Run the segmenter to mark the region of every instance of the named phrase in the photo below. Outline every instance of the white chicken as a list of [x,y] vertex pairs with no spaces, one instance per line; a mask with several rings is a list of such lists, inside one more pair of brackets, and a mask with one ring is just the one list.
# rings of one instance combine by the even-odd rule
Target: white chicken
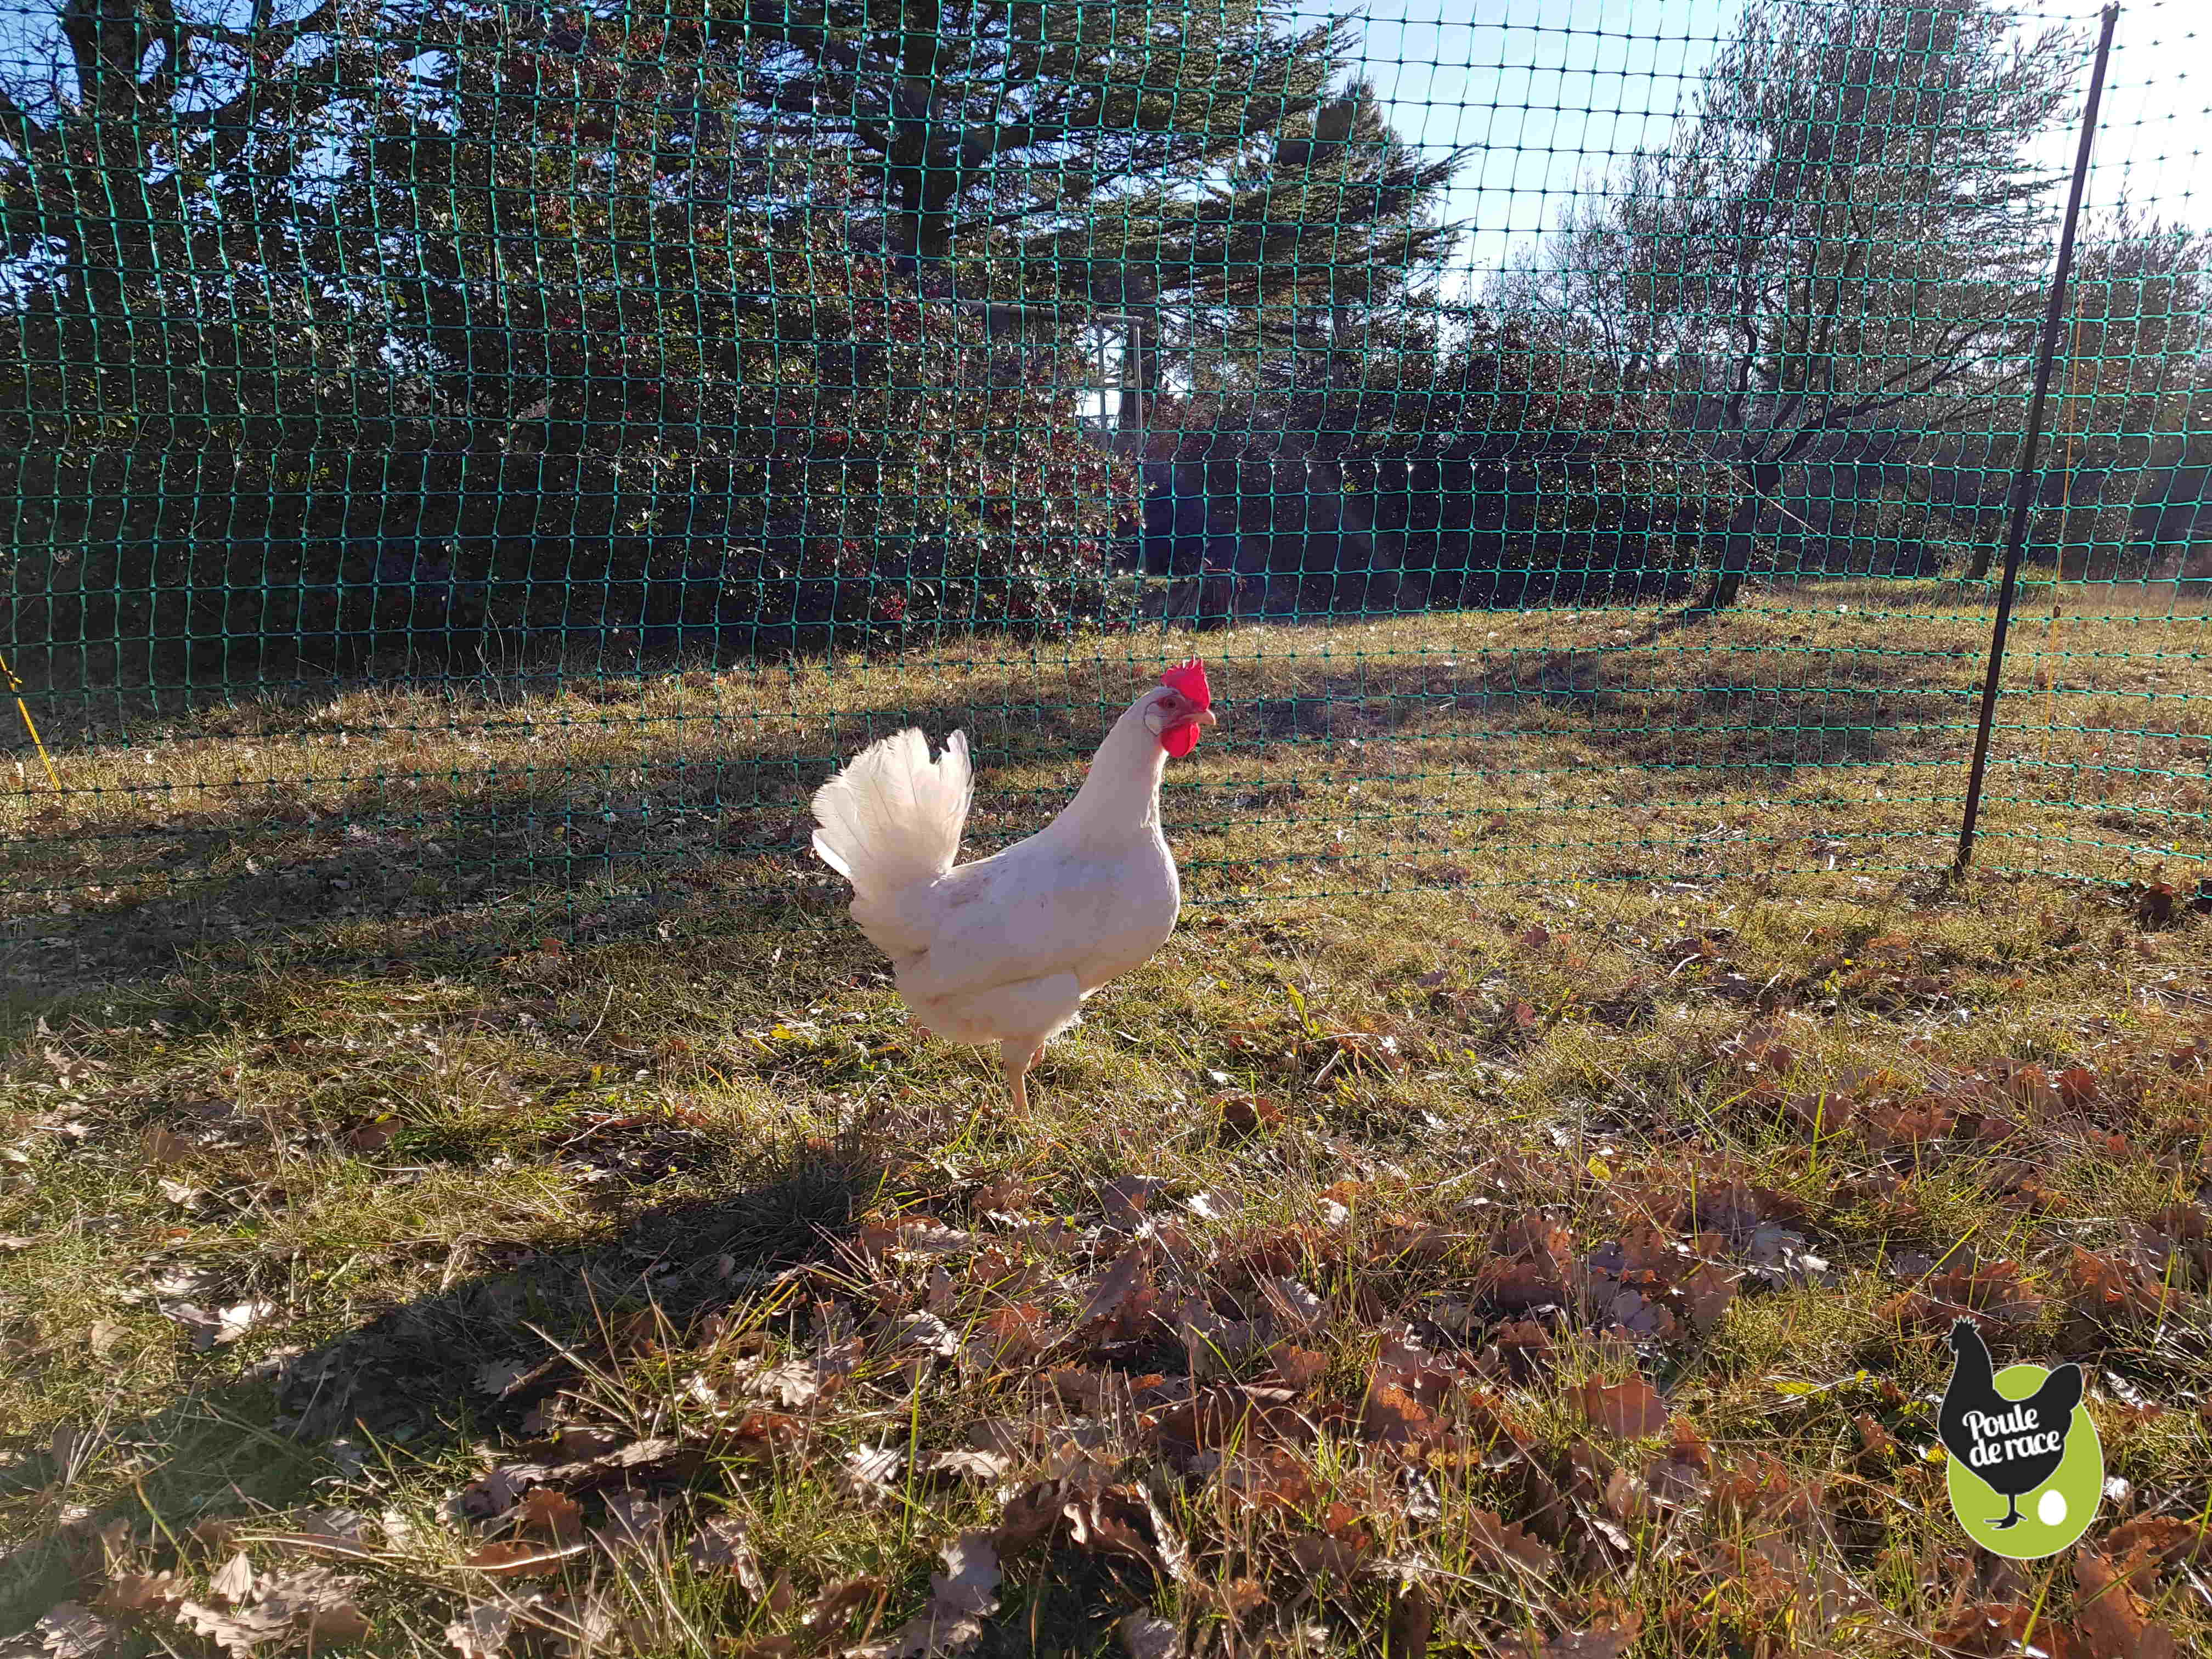
[[910,727],[866,748],[814,795],[815,852],[854,885],[853,920],[893,962],[898,988],[922,1028],[957,1043],[996,1044],[1016,1108],[1027,1110],[1025,1078],[1048,1040],[1077,1022],[1081,1002],[1109,981],[1144,963],[1170,936],[1180,909],[1180,878],[1160,827],[1159,787],[1167,758],[1189,753],[1202,726],[1217,723],[1201,663],[1170,669],[1120,717],[1093,757],[1087,779],[1070,805],[1043,830],[986,859],[955,866],[973,786],[965,734],[954,732],[933,763],[922,732]]

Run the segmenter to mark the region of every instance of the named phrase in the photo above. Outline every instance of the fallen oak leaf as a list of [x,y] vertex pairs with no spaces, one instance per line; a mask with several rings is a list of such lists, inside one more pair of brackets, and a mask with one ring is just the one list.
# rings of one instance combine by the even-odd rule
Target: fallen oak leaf
[[1378,1376],[1371,1384],[1363,1407],[1361,1426],[1364,1437],[1382,1444],[1411,1447],[1431,1443],[1441,1437],[1444,1425],[1421,1400]]
[[512,1611],[502,1604],[478,1603],[471,1605],[461,1618],[446,1626],[443,1632],[446,1641],[465,1659],[498,1659],[512,1631],[514,1618]]
[[367,1614],[350,1601],[336,1608],[324,1608],[304,1622],[308,1638],[318,1648],[346,1648],[359,1641],[368,1641],[374,1628]]
[[1224,1463],[1218,1475],[1224,1490],[1249,1510],[1295,1513],[1311,1508],[1316,1490],[1307,1467],[1292,1453],[1283,1447],[1247,1448]]
[[791,1360],[753,1373],[745,1378],[746,1386],[752,1392],[788,1408],[811,1405],[827,1393],[833,1393],[843,1384],[850,1367],[825,1365],[814,1357]]
[[891,1326],[884,1334],[891,1345],[916,1346],[939,1358],[951,1358],[960,1352],[961,1340],[950,1325],[933,1314],[923,1312],[908,1316]]
[[198,1149],[192,1141],[158,1124],[147,1127],[141,1137],[141,1148],[149,1160],[158,1164],[173,1164],[185,1161],[195,1155]]
[[905,1455],[896,1449],[860,1447],[848,1449],[836,1471],[836,1482],[841,1491],[870,1503],[881,1502],[895,1492],[905,1466]]
[[[1601,1626],[1553,1636],[1533,1651],[1534,1659],[1620,1659],[1634,1644],[1642,1625],[1639,1619],[1624,1622],[1609,1622]],[[1508,1651],[1517,1655],[1532,1651],[1523,1647]]]
[[1547,1255],[1540,1259],[1493,1262],[1480,1272],[1477,1280],[1478,1293],[1507,1314],[1524,1314],[1543,1307],[1564,1304],[1570,1299],[1565,1278],[1555,1261]]
[[170,1611],[183,1596],[174,1572],[165,1571],[156,1573],[125,1572],[114,1576],[91,1604],[97,1611],[131,1614]]
[[278,1311],[274,1302],[247,1301],[219,1309],[212,1315],[193,1304],[179,1304],[163,1307],[164,1315],[191,1334],[195,1351],[203,1352],[235,1342]]
[[2108,1558],[2084,1543],[2075,1551],[2073,1565],[2077,1595],[2076,1624],[2097,1659],[2178,1659],[2180,1650],[2172,1632],[2164,1624],[2150,1620],[2128,1579]]
[[290,1533],[239,1531],[234,1540],[286,1553],[329,1556],[344,1559],[368,1561],[378,1559],[378,1552],[356,1534],[350,1537],[321,1530]]
[[1409,1659],[1426,1659],[1432,1634],[1436,1612],[1435,1601],[1425,1585],[1415,1580],[1403,1583],[1392,1599],[1389,1618],[1389,1654]]
[[1162,1438],[1196,1452],[1223,1449],[1254,1434],[1264,1438],[1310,1438],[1314,1426],[1291,1407],[1297,1396],[1290,1389],[1255,1385],[1220,1384],[1208,1386],[1160,1413],[1156,1426]]
[[1133,1298],[1138,1298],[1149,1273],[1149,1251],[1143,1243],[1132,1246],[1103,1273],[1091,1291],[1075,1323],[1080,1327],[1120,1315]]
[[[465,1487],[459,1501],[464,1513],[485,1518],[506,1514],[519,1503],[530,1486],[550,1483],[575,1494],[649,1482],[677,1483],[689,1479],[704,1463],[704,1449],[672,1437],[653,1437],[623,1445],[599,1430],[569,1431],[579,1450],[613,1443],[614,1449],[577,1461],[556,1463],[526,1462],[497,1467]],[[780,1423],[798,1428],[797,1420],[765,1413],[750,1413],[727,1432],[738,1440],[773,1437]]]
[[2203,1560],[2212,1554],[2212,1531],[2202,1519],[2185,1520],[2175,1516],[2154,1514],[2136,1516],[2114,1526],[2097,1542],[2100,1552],[2126,1569],[2132,1555],[2165,1566],[2185,1560]]
[[1702,1334],[1711,1334],[1736,1295],[1739,1276],[1723,1272],[1710,1263],[1702,1263],[1681,1281],[1679,1290],[1696,1328]]
[[478,1367],[472,1375],[474,1384],[482,1392],[497,1397],[534,1369],[530,1364],[519,1361],[489,1362]]
[[994,1481],[1006,1478],[1012,1468],[1012,1460],[1000,1453],[985,1450],[952,1449],[927,1454],[918,1466],[922,1473],[933,1477]]
[[1002,1575],[997,1550],[990,1534],[973,1530],[960,1535],[941,1553],[947,1570],[932,1576],[930,1601],[924,1610],[884,1640],[854,1650],[867,1659],[921,1659],[922,1656],[958,1652],[975,1644],[984,1634],[984,1620],[997,1610]]
[[1291,1276],[1273,1276],[1262,1281],[1261,1288],[1263,1297],[1277,1319],[1300,1331],[1318,1330],[1327,1319],[1327,1307],[1322,1298]]
[[[818,1593],[800,1620],[801,1625],[818,1634],[843,1628],[857,1613],[872,1601],[879,1601],[885,1587],[883,1579],[874,1575],[860,1575],[833,1584]],[[785,1581],[779,1579],[779,1587],[783,1587]]]
[[2045,1298],[2022,1285],[2021,1267],[2008,1260],[1978,1264],[1958,1262],[1928,1280],[1928,1293],[1942,1300],[1963,1305],[2008,1322],[2031,1323],[2041,1315]]
[[1668,1414],[1663,1398],[1638,1374],[1634,1374],[1620,1383],[1607,1384],[1595,1377],[1587,1380],[1577,1392],[1577,1402],[1586,1418],[1603,1432],[1618,1438],[1632,1439],[1659,1432],[1666,1425]]
[[249,1655],[258,1646],[287,1634],[291,1624],[288,1614],[259,1604],[232,1613],[186,1599],[177,1603],[174,1615],[178,1620],[236,1656]]
[[10,1650],[46,1656],[44,1659],[87,1659],[111,1645],[117,1632],[108,1622],[77,1601],[64,1601],[51,1608],[36,1621],[22,1650],[9,1643]]
[[2135,1263],[2110,1255],[2100,1255],[2073,1245],[2065,1273],[2073,1310],[2081,1317],[2100,1322],[2153,1318],[2166,1314],[2185,1294],[2165,1280],[2148,1279]]
[[708,1521],[693,1538],[685,1555],[696,1571],[725,1571],[735,1577],[748,1593],[757,1597],[763,1595],[768,1586],[758,1559],[750,1544],[748,1526],[740,1517],[722,1515]]
[[225,1607],[236,1607],[252,1599],[257,1576],[251,1559],[241,1552],[234,1554],[216,1574],[210,1582],[210,1594]]
[[[764,1410],[750,1412],[726,1431],[728,1438],[737,1443],[734,1449],[746,1455],[758,1456],[776,1448],[792,1446],[805,1438],[808,1428],[805,1420],[789,1415]],[[694,1451],[690,1457],[698,1459]],[[690,1467],[697,1468],[696,1461]]]
[[1126,1231],[1138,1228],[1153,1195],[1171,1183],[1164,1178],[1130,1174],[1117,1178],[1103,1188],[1100,1206],[1109,1224]]
[[2154,883],[2139,889],[2136,899],[2136,915],[2139,924],[2145,928],[2164,927],[2171,923],[2175,911],[2176,890],[2171,884]]
[[1383,1338],[1372,1381],[1396,1387],[1434,1409],[1462,1375],[1454,1364],[1424,1347],[1407,1335],[1395,1335]]
[[[2033,1608],[2008,1601],[1974,1601],[1959,1607],[1931,1632],[1938,1653],[1984,1659],[2021,1653],[2027,1650],[2032,1632],[2050,1639],[2057,1632],[2039,1605]],[[2075,1647],[2045,1649],[2041,1642],[2034,1644],[2038,1650],[2072,1654]]]
[[1024,1487],[1004,1505],[994,1540],[1002,1556],[1015,1553],[1055,1536],[1066,1518],[1066,1487],[1060,1481],[1037,1481]]
[[1510,1320],[1493,1328],[1492,1340],[1475,1361],[1477,1371],[1492,1378],[1504,1377],[1520,1383],[1530,1382],[1545,1371],[1556,1352],[1556,1346],[1546,1327],[1534,1320]]
[[1330,1361],[1324,1353],[1300,1348],[1285,1341],[1267,1351],[1275,1376],[1285,1387],[1297,1393],[1309,1392],[1328,1371]]
[[496,1466],[465,1486],[457,1503],[462,1515],[485,1519],[512,1514],[534,1485],[550,1478],[559,1465],[526,1462]]
[[566,1593],[556,1598],[533,1595],[521,1610],[529,1628],[544,1636],[544,1650],[554,1659],[591,1659],[592,1655],[606,1653],[616,1643],[623,1624],[610,1604],[610,1592],[603,1586],[593,1586],[580,1598]]
[[1239,1621],[1270,1600],[1267,1589],[1259,1580],[1246,1576],[1224,1584],[1197,1579],[1190,1587],[1201,1600],[1232,1621]]
[[1548,1577],[1559,1565],[1556,1552],[1528,1534],[1519,1523],[1506,1522],[1495,1512],[1479,1509],[1470,1511],[1467,1518],[1467,1536],[1493,1566],[1504,1571],[1525,1572],[1539,1577]]
[[1148,1488],[1139,1485],[1137,1490],[1150,1519],[1158,1552],[1171,1582],[1186,1586],[1194,1581],[1191,1549]]
[[209,1517],[195,1523],[189,1529],[189,1535],[211,1553],[231,1549],[242,1528],[237,1520],[221,1517]]
[[1339,1503],[1331,1504],[1323,1515],[1323,1528],[1291,1540],[1290,1554],[1294,1563],[1310,1578],[1349,1583],[1360,1570],[1373,1548],[1373,1535],[1352,1504]]
[[1900,1455],[1899,1442],[1888,1430],[1870,1414],[1861,1413],[1854,1415],[1853,1422],[1860,1438],[1863,1452],[1879,1460],[1893,1458]]
[[1073,1540],[1078,1547],[1128,1556],[1150,1567],[1163,1578],[1169,1577],[1168,1567],[1125,1514],[1135,1511],[1118,1492],[1110,1492],[1079,1498],[1065,1504],[1062,1512],[1069,1523]]
[[592,1539],[611,1555],[650,1550],[657,1540],[672,1506],[672,1500],[652,1498],[634,1492],[618,1491],[606,1493],[603,1500],[609,1524],[592,1531]]
[[370,1625],[353,1601],[352,1592],[359,1579],[340,1575],[330,1567],[307,1567],[266,1583],[255,1611],[283,1617],[293,1630],[306,1634],[313,1646],[357,1642],[369,1635]]
[[996,1592],[1003,1577],[995,1546],[988,1533],[970,1530],[961,1534],[940,1553],[947,1571],[932,1576],[933,1600],[941,1606],[956,1609],[965,1617],[980,1617],[996,1610],[1000,1600]]
[[575,1542],[584,1534],[581,1507],[574,1498],[553,1486],[541,1486],[530,1490],[514,1512],[518,1530],[562,1544]]
[[1266,1129],[1279,1128],[1285,1118],[1282,1106],[1268,1097],[1239,1092],[1221,1096],[1216,1102],[1225,1133],[1239,1138],[1253,1136]]

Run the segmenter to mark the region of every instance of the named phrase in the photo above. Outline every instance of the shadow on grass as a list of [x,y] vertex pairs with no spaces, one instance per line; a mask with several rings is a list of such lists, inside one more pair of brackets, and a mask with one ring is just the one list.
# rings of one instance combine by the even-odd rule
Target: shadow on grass
[[[152,1466],[134,1485],[141,1503],[73,1515],[62,1492],[52,1506],[68,1522],[0,1558],[0,1637],[27,1626],[54,1604],[94,1590],[103,1560],[98,1532],[116,1520],[179,1536],[199,1521],[312,1502],[316,1482],[381,1460],[429,1461],[467,1441],[521,1431],[532,1407],[578,1378],[566,1356],[601,1354],[625,1325],[684,1328],[757,1291],[782,1269],[823,1259],[890,1179],[889,1167],[854,1136],[840,1145],[811,1145],[757,1169],[729,1196],[648,1206],[588,1243],[540,1249],[522,1240],[506,1246],[506,1263],[407,1302],[308,1350],[287,1352],[237,1381],[187,1391],[162,1410],[136,1420],[98,1425],[98,1443],[134,1449]],[[73,1449],[65,1430],[58,1442],[0,1471],[0,1498],[24,1498],[64,1479]]]
[[[158,789],[92,789],[33,812],[28,833],[1,854],[0,959],[18,1012],[49,996],[126,985],[171,972],[187,952],[335,963],[464,961],[548,932],[572,939],[666,937],[671,927],[725,926],[821,928],[842,918],[842,892],[807,855],[811,790],[866,742],[910,724],[939,739],[956,726],[969,732],[982,778],[966,847],[975,856],[1035,830],[1064,804],[1122,691],[1113,665],[1024,665],[1020,701],[910,693],[802,720],[779,709],[746,726],[692,716],[639,716],[629,724],[640,752],[636,767],[475,763],[222,785],[216,803],[177,810]],[[1940,684],[1901,684],[1895,655],[1850,650],[1817,653],[1817,684],[1743,684],[1725,650],[1691,684],[1655,683],[1644,647],[1693,623],[1671,615],[1650,619],[1617,647],[1565,649],[1485,662],[1306,658],[1294,693],[1238,696],[1235,665],[1217,676],[1227,719],[1213,750],[1237,774],[1243,754],[1352,738],[1467,745],[1478,769],[1505,738],[1573,741],[1577,756],[1641,771],[1654,798],[1709,794],[1732,783],[1775,793],[1794,772],[1914,757],[1963,738],[1971,697],[1968,669],[1944,658]],[[1178,787],[1183,823],[1234,825],[1244,781],[1233,775]],[[1006,771],[1046,765],[1066,772],[1058,787],[1021,788]],[[283,736],[293,713],[262,714],[255,736]],[[1315,854],[1332,853],[1315,817]]]

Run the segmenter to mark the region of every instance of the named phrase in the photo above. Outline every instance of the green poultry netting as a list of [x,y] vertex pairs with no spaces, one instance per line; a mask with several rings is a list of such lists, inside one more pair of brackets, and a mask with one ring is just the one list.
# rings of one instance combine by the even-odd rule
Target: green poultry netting
[[[1957,838],[2038,342],[2098,34],[2094,8],[1966,0],[1388,0],[1358,13],[1266,0],[697,0],[599,9],[419,0],[0,0],[0,509],[6,520],[1,939],[33,977],[217,939],[401,916],[433,928],[666,932],[734,897],[827,918],[837,896],[805,850],[807,794],[844,757],[901,725],[969,732],[980,775],[971,853],[1041,825],[1112,716],[1170,660],[1206,658],[1225,722],[1170,780],[1168,814],[1193,898],[1210,902],[1541,881],[1687,882],[1814,870],[1864,883],[1944,868]],[[2179,2],[2128,5],[2112,44],[1996,698],[1978,865],[2106,881],[2191,879],[2206,847],[2212,448],[2212,218],[2197,192],[2212,36]]]

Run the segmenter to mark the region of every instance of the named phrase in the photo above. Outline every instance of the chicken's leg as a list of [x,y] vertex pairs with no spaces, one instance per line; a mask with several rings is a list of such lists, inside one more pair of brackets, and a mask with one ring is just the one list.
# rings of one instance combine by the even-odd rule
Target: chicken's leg
[[1010,1040],[1001,1042],[1002,1064],[1015,1109],[1024,1116],[1028,1112],[1028,1103],[1025,1084],[1026,1074],[1037,1062],[1042,1054],[1042,1045],[1030,1045],[1024,1042]]

